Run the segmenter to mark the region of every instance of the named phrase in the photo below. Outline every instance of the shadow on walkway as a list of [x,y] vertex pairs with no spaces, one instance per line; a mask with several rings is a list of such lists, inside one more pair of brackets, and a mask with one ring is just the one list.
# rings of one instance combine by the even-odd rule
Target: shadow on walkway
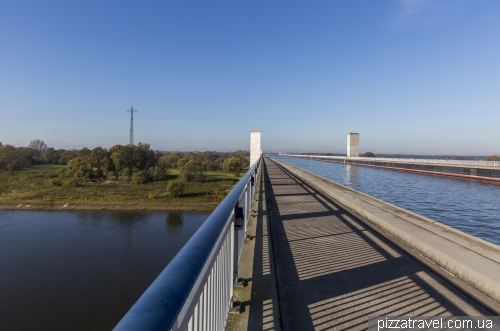
[[269,209],[272,239],[282,326],[282,330],[366,330],[368,316],[391,316],[413,315],[424,316],[447,315],[483,315],[489,313],[433,273],[377,234],[330,199],[292,175],[266,157],[264,172]]

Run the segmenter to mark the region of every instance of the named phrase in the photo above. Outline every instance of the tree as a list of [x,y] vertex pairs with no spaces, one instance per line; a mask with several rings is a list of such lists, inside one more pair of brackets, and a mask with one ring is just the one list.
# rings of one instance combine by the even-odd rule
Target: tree
[[500,156],[495,154],[494,155],[490,155],[485,157],[484,160],[487,161],[498,161],[500,160]]
[[42,158],[43,162],[47,164],[56,164],[59,158],[54,148],[50,147],[48,148],[47,148]]
[[46,150],[47,149],[47,145],[44,141],[39,139],[35,139],[30,142],[28,146],[29,149],[32,150],[33,155],[33,159],[36,163],[37,162],[41,161],[42,156]]
[[150,149],[150,145],[139,142],[137,146],[132,146],[133,152],[133,163],[132,165],[134,169],[141,170],[148,170],[152,166],[154,166],[155,162],[155,158],[154,151]]
[[113,163],[114,171],[118,176],[128,175],[133,173],[132,170],[133,148],[131,146],[115,145],[109,149],[109,154],[110,152],[110,157]]
[[238,174],[242,171],[243,167],[243,166],[242,162],[240,158],[236,156],[231,156],[231,157],[225,160],[223,164],[223,171],[231,173]]
[[107,150],[101,147],[95,147],[90,153],[89,160],[92,168],[95,168],[95,172],[98,178],[101,178],[107,175],[108,172],[112,170],[112,163]]
[[159,166],[165,168],[173,168],[177,167],[177,163],[178,161],[182,156],[180,153],[176,152],[172,152],[170,153],[162,156],[158,159],[157,164]]
[[11,145],[4,145],[0,144],[0,170],[18,170],[22,168],[30,165],[29,149],[24,148],[17,148]]
[[376,155],[371,152],[367,152],[361,155],[363,157],[376,157],[374,156]]
[[192,160],[190,160],[180,169],[179,178],[183,180],[188,182],[195,181],[200,181],[204,179],[205,175],[202,167],[200,163]]

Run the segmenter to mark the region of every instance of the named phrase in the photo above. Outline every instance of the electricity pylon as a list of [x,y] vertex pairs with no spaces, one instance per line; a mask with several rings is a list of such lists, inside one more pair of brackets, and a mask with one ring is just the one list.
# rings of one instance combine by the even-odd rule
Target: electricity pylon
[[138,112],[136,109],[135,111],[132,105],[131,108],[132,109],[126,110],[131,112],[130,127],[129,145],[133,146],[133,114],[134,112]]

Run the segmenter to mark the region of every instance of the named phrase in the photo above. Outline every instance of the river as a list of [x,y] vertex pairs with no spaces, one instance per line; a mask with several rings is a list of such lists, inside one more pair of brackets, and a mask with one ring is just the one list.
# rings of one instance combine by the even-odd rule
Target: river
[[192,212],[148,212],[92,211],[0,211],[0,330],[51,330],[111,330],[204,221],[210,213]]

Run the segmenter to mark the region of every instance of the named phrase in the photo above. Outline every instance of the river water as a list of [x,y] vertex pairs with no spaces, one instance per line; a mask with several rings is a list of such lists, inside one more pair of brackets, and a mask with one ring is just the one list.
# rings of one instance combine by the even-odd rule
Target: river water
[[273,156],[273,158],[286,162],[356,190],[437,221],[500,246],[500,184],[493,182],[414,173],[352,165],[325,162],[285,156]]
[[69,211],[65,212],[49,211],[0,211],[0,330],[96,330],[111,330],[204,221],[210,213],[186,212],[125,212]]

